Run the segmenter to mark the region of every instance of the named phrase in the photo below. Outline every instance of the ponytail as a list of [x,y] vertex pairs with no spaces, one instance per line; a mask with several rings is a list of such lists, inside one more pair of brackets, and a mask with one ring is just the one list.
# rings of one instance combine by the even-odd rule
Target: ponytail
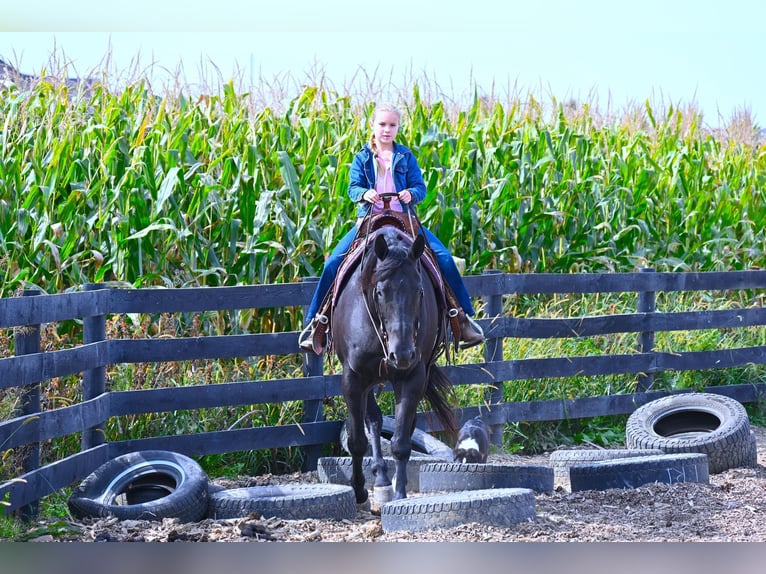
[[381,170],[385,169],[382,160],[379,156],[379,152],[376,141],[374,133],[370,137],[369,145],[372,152],[374,158],[378,165],[378,168]]

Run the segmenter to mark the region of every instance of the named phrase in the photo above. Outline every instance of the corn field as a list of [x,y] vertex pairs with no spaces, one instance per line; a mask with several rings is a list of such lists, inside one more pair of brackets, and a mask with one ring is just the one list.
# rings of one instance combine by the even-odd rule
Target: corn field
[[[159,98],[140,80],[116,94],[98,85],[87,94],[41,81],[25,91],[11,85],[2,89],[0,100],[0,295],[8,296],[24,286],[34,286],[52,294],[90,282],[122,282],[139,287],[160,285],[168,287],[288,282],[320,273],[325,254],[352,223],[354,210],[346,195],[350,159],[368,138],[370,105],[317,87],[307,87],[278,114],[266,105],[258,108],[229,84],[219,94],[192,99],[180,93]],[[511,272],[622,272],[648,265],[659,270],[734,270],[764,266],[766,147],[732,142],[704,133],[697,118],[670,108],[659,118],[648,104],[632,121],[606,124],[585,106],[577,111],[560,104],[548,118],[537,101],[499,103],[477,98],[465,109],[450,109],[440,101],[425,102],[416,84],[408,100],[400,103],[405,112],[400,141],[411,147],[420,161],[429,192],[419,216],[467,265],[466,274],[491,268]]]

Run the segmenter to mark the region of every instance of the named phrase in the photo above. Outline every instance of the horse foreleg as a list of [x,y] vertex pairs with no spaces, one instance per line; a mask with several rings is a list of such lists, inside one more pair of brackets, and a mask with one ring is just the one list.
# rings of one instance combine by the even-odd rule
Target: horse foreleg
[[397,396],[395,430],[391,440],[391,448],[395,463],[394,494],[394,500],[406,498],[407,474],[407,469],[411,451],[411,438],[414,427],[416,412],[418,401],[411,398],[401,398]]
[[374,391],[371,390],[368,395],[366,420],[368,432],[368,440],[370,440],[372,451],[372,467],[373,475],[375,479],[373,488],[375,500],[379,503],[383,503],[388,502],[392,499],[393,491],[388,474],[387,464],[382,455],[381,440],[382,414],[375,398]]
[[348,447],[352,460],[352,468],[351,485],[354,490],[357,504],[362,505],[368,502],[368,494],[365,484],[365,479],[363,471],[363,459],[367,450],[368,442],[365,430],[367,392],[357,390],[359,385],[350,384],[344,371],[343,382],[344,394],[348,407]]

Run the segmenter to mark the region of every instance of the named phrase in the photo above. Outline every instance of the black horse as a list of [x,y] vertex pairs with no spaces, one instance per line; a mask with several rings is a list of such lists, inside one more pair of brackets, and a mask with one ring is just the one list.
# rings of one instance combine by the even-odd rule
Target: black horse
[[[428,402],[446,431],[455,433],[455,419],[450,405],[451,383],[436,362],[446,336],[437,291],[421,259],[425,248],[424,235],[418,234],[414,240],[391,226],[383,226],[372,234],[360,263],[350,274],[333,310],[332,337],[334,349],[343,367],[342,389],[348,409],[348,449],[352,456],[352,482],[358,504],[366,503],[368,498],[363,471],[363,458],[369,445],[365,425],[371,439],[372,449],[375,497],[379,502],[406,497],[406,471],[411,452],[411,437],[415,427],[417,409],[422,399]],[[395,429],[390,442],[395,464],[394,486],[392,490],[380,444],[382,413],[376,401],[374,387],[391,382],[395,398]]]

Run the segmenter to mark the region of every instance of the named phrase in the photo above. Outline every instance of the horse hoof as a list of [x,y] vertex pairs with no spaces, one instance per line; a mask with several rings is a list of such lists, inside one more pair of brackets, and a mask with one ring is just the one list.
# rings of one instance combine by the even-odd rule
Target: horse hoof
[[388,502],[390,502],[393,498],[394,491],[391,485],[387,486],[381,487],[374,487],[374,497],[376,501],[381,504]]
[[361,503],[357,503],[357,510],[360,511],[367,512],[371,512],[371,503],[369,499],[368,497],[368,499]]

